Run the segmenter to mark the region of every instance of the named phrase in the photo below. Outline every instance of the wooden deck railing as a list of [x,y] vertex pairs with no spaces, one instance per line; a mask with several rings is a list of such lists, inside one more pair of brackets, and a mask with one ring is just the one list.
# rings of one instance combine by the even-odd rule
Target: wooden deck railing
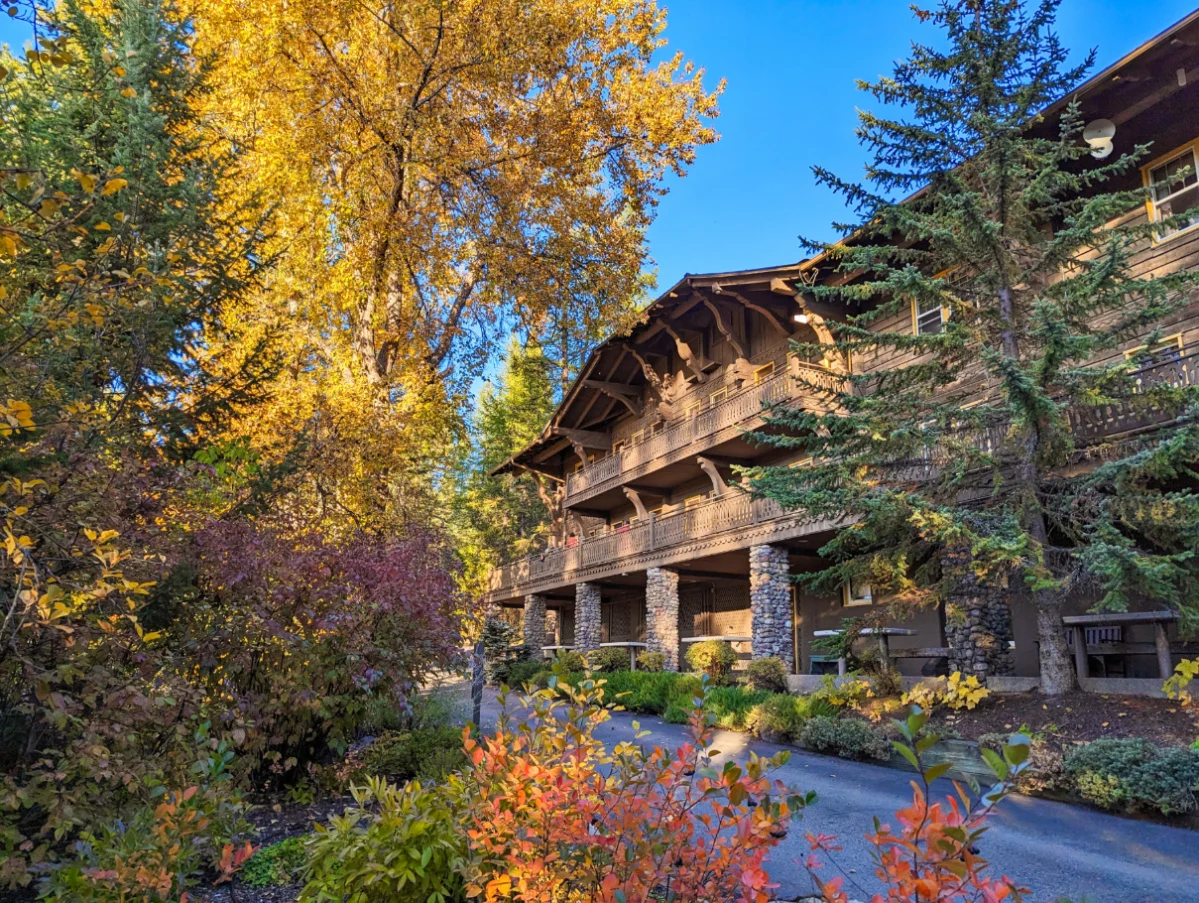
[[[732,427],[743,425],[762,414],[764,407],[804,395],[813,391],[796,379],[791,370],[784,366],[780,371],[756,384],[743,388],[717,404],[668,424],[636,445],[591,463],[566,478],[566,499],[568,505],[580,495],[602,491],[617,485],[630,476],[638,476],[682,453],[701,454],[706,448],[705,442]],[[842,378],[816,365],[796,363],[803,371],[803,381],[810,385],[835,391]]]
[[614,562],[647,552],[664,552],[696,539],[710,537],[749,526],[777,520],[802,518],[800,512],[786,512],[772,500],[756,499],[737,489],[731,487],[723,496],[673,513],[650,517],[648,521],[635,523],[624,529],[582,539],[572,546],[555,548],[520,559],[496,569],[491,576],[491,591],[499,591],[553,577],[562,577],[564,583],[569,583],[571,574],[592,567]]

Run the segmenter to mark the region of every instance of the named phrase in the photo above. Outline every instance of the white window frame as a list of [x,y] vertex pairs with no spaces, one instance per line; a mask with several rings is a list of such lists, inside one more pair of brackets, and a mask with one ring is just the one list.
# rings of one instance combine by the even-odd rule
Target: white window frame
[[[1158,211],[1159,204],[1168,201],[1186,191],[1196,189],[1199,184],[1199,139],[1179,147],[1145,165],[1142,169],[1143,182],[1149,193],[1147,201],[1147,212],[1150,223],[1157,223],[1161,221]],[[1156,196],[1152,178],[1153,171],[1166,166],[1189,153],[1191,158],[1192,176],[1196,181],[1160,198]],[[1154,244],[1169,240],[1199,228],[1199,208],[1195,208],[1196,221],[1186,226],[1164,233],[1154,230]]]
[[866,582],[855,587],[852,580],[846,580],[842,586],[842,599],[843,607],[873,606],[872,588],[870,583]]
[[[936,334],[942,331],[942,327],[948,318],[946,308],[940,305],[921,310],[917,298],[911,298],[911,305],[912,327],[914,335]],[[931,318],[933,314],[937,315],[935,332],[931,330],[932,323]]]

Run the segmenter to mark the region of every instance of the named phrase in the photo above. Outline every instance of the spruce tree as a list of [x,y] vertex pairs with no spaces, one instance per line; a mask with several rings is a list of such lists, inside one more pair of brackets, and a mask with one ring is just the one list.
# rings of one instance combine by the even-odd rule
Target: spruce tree
[[[749,470],[753,491],[821,517],[844,513],[846,526],[820,550],[830,567],[803,579],[813,588],[832,589],[847,579],[867,580],[902,607],[939,604],[965,576],[1028,595],[1037,608],[1042,692],[1060,694],[1075,685],[1060,615],[1068,598],[1089,594],[1098,610],[1122,610],[1136,597],[1181,609],[1188,628],[1199,616],[1195,551],[1199,541],[1199,498],[1194,491],[1199,429],[1186,417],[1161,432],[1106,446],[1099,466],[1076,428],[1097,405],[1117,404],[1182,418],[1196,403],[1195,389],[1141,378],[1122,351],[1141,336],[1152,345],[1164,319],[1185,304],[1195,273],[1142,278],[1129,266],[1135,251],[1149,243],[1152,228],[1141,218],[1120,219],[1146,200],[1141,190],[1122,190],[1149,149],[1142,145],[1103,160],[1092,159],[1075,99],[1046,111],[1083,80],[1094,54],[1074,66],[1054,31],[1057,0],[1029,6],[1016,0],[954,0],[915,15],[940,32],[931,44],[916,44],[890,77],[859,85],[891,114],[861,113],[857,133],[869,156],[863,181],[846,180],[817,167],[817,180],[844,196],[857,221],[838,227],[843,241],[807,243],[844,277],[813,288],[814,297],[852,313],[841,323],[830,322],[837,352],[857,360],[893,353],[903,362],[881,373],[852,375],[829,399],[829,411],[780,410],[771,418],[786,434],[758,440],[811,452],[811,466]],[[923,333],[879,331],[884,320],[908,312],[914,301],[918,310],[943,310],[942,323]],[[969,561],[967,568],[945,567],[947,561]],[[801,353],[829,351],[804,345]]]

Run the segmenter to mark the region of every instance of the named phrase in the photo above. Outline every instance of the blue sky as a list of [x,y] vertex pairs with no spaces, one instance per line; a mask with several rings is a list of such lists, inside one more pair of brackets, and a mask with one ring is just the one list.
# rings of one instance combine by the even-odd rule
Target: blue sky
[[[855,80],[889,73],[893,61],[905,56],[912,38],[929,41],[932,30],[915,22],[907,0],[670,0],[667,39],[708,71],[713,86],[721,76],[728,80],[716,126],[723,137],[716,145],[700,149],[695,165],[685,179],[673,181],[650,233],[650,249],[657,265],[660,288],[666,289],[685,273],[716,272],[793,262],[804,256],[797,236],[831,238],[830,223],[845,218],[841,203],[825,189],[815,185],[809,168],[817,163],[843,175],[858,175],[864,158],[854,139],[855,107],[873,100],[855,89]],[[1107,66],[1196,8],[1196,0],[1064,0],[1059,15],[1059,34],[1080,60],[1092,46],[1098,50],[1097,67]]]
[[[687,178],[673,180],[648,237],[661,288],[667,287],[687,272],[712,272],[791,262],[803,257],[797,236],[830,237],[830,223],[844,215],[838,200],[814,183],[809,167],[819,163],[847,176],[858,173],[864,158],[854,139],[855,106],[871,101],[855,89],[855,78],[872,78],[889,71],[892,61],[905,55],[912,37],[928,38],[930,30],[915,23],[906,0],[668,0],[668,42],[707,70],[711,86],[724,77],[728,83],[716,125],[723,138],[714,146],[702,148]],[[1059,34],[1079,58],[1091,47],[1097,48],[1100,69],[1193,10],[1196,0],[1064,0],[1059,17]],[[26,30],[0,13],[0,42],[22,43]]]

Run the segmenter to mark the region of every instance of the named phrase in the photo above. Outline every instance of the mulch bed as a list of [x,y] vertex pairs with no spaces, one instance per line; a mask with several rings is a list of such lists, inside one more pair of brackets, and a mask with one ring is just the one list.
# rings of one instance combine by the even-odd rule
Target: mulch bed
[[1172,700],[1110,694],[1104,695],[1077,691],[1057,697],[1047,697],[1034,691],[1023,694],[994,694],[972,711],[954,712],[940,707],[931,718],[931,726],[951,729],[959,733],[963,739],[976,740],[983,734],[1015,731],[1025,724],[1035,733],[1039,733],[1063,746],[1105,738],[1146,738],[1160,745],[1189,746],[1199,735],[1199,707],[1184,708]]

